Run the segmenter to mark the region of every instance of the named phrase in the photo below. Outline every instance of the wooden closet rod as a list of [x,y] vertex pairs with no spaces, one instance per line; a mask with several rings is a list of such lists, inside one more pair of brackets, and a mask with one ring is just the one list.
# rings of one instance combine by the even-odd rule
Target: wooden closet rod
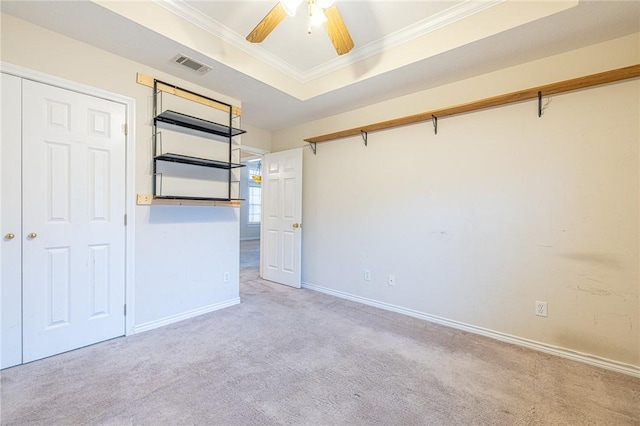
[[547,96],[591,87],[639,77],[640,73],[640,64],[635,65],[563,81],[535,87],[466,103],[416,114],[327,134],[308,138],[303,141],[313,144],[358,135],[364,132],[376,131],[430,120],[499,106],[537,98],[541,96]]

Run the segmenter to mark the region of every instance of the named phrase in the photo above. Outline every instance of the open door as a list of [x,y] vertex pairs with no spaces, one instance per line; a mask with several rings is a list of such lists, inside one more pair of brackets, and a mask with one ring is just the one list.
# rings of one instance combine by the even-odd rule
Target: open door
[[261,276],[265,279],[297,288],[301,286],[302,183],[302,148],[279,152],[265,155],[263,159],[262,174],[262,192],[263,200],[261,238]]

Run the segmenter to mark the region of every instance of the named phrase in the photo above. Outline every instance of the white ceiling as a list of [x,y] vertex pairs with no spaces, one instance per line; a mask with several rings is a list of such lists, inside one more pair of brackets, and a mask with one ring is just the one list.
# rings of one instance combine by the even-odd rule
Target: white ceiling
[[[533,0],[435,1],[360,1],[336,0],[338,7],[355,43],[355,49],[339,57],[321,27],[308,36],[304,4],[294,18],[287,17],[260,46],[249,43],[243,39],[273,6],[276,1],[211,1],[193,0],[121,1],[105,0],[83,1],[2,1],[0,5],[3,12],[82,41],[240,100],[243,108],[243,123],[270,130],[274,130],[350,110],[373,103],[640,31],[640,1],[537,1]],[[171,59],[180,52],[213,67],[209,73],[202,75],[172,63]]]
[[348,55],[339,57],[334,50],[323,28],[313,28],[311,34],[307,34],[308,24],[307,11],[304,4],[300,5],[295,16],[285,18],[259,47],[248,44],[245,38],[259,21],[269,12],[277,0],[261,1],[188,1],[181,2],[159,1],[157,2],[175,13],[201,25],[241,48],[250,49],[251,53],[298,80],[306,81],[353,63],[364,54],[370,54],[371,50],[382,51],[390,48],[391,35],[404,41],[427,31],[430,23],[452,22],[472,13],[493,6],[501,1],[495,0],[482,2],[448,1],[383,1],[371,2],[338,0],[339,9],[347,21],[351,36],[358,43],[355,51]]

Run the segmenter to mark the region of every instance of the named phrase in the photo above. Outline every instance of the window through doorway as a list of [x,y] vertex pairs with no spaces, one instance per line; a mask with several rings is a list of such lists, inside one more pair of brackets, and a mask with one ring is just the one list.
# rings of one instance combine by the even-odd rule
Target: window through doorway
[[240,266],[241,270],[254,269],[258,269],[260,260],[260,235],[262,195],[262,172],[261,168],[262,164],[262,155],[257,153],[247,152],[243,150],[242,154],[243,158],[242,164],[246,166],[242,168],[241,175],[241,197],[242,199],[240,213]]
[[261,207],[262,199],[261,176],[261,166],[260,161],[252,163],[248,163],[248,178],[247,182],[248,188],[248,195],[247,200],[248,204],[247,213],[247,225],[259,225],[261,221]]

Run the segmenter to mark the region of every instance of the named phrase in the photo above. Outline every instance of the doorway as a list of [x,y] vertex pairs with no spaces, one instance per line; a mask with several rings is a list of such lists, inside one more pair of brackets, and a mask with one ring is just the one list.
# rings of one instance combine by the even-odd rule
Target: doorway
[[[251,245],[247,243],[240,247],[241,275],[243,271],[242,265],[259,259],[259,268],[246,268],[258,273],[260,278],[301,289],[301,244],[302,222],[302,175],[303,155],[302,147],[290,150],[262,155],[259,160],[251,158],[252,162],[260,164],[260,172],[258,176],[254,172],[255,182],[259,182],[259,201],[254,202],[259,211],[260,223],[259,244]],[[249,200],[244,199],[245,215],[248,215]],[[245,195],[249,190],[249,186],[241,184],[241,188],[246,188]],[[246,169],[245,174],[248,178],[250,171]]]
[[262,172],[262,162],[264,152],[250,147],[243,147],[241,162],[244,166],[241,171],[240,194],[242,200],[240,211],[240,270],[253,270],[256,275],[259,275],[260,259],[260,236],[262,201],[262,184],[261,180]]

